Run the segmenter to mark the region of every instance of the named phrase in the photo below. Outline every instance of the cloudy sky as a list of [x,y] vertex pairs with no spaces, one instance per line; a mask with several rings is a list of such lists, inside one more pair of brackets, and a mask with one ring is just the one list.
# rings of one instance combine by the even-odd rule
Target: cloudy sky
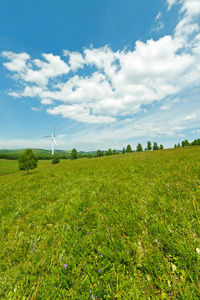
[[58,149],[92,150],[114,148],[121,149],[130,143],[134,150],[139,141],[145,147],[148,140],[162,144],[165,148],[172,147],[186,138],[190,141],[200,137],[200,0],[72,0],[42,0],[19,1],[7,0],[0,3],[0,145],[1,149],[24,148],[29,147],[51,149],[51,140],[41,138],[51,133],[57,123],[56,136]]

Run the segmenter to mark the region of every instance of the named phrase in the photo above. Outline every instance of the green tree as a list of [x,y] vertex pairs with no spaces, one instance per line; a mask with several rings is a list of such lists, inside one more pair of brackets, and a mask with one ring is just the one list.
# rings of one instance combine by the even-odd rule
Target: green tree
[[190,146],[190,145],[187,139],[185,139],[185,146]]
[[77,159],[78,157],[78,153],[76,149],[74,147],[71,152],[71,159]]
[[113,150],[113,155],[116,155],[117,153],[116,149]]
[[97,157],[99,157],[103,156],[103,152],[102,154],[101,150],[97,150]]
[[27,170],[27,174],[30,169],[33,169],[37,167],[38,160],[37,156],[33,153],[32,149],[26,149],[25,152],[21,153],[18,160],[18,165],[20,170]]
[[152,149],[152,145],[150,141],[148,141],[147,145],[147,149],[150,150]]
[[179,149],[181,146],[179,142],[177,146]]
[[107,152],[106,150],[106,155],[112,155],[113,153],[111,148],[109,148]]
[[142,146],[139,142],[136,148],[137,153],[138,152],[142,152],[143,150]]
[[122,153],[125,154],[126,152],[125,148],[123,148]]
[[200,145],[200,139],[197,139],[193,141],[190,145],[193,146]]
[[158,145],[155,141],[153,145],[153,150],[158,150],[159,148],[158,149]]
[[177,145],[175,143],[174,148],[177,148]]
[[126,153],[131,153],[132,151],[131,145],[129,145],[131,144],[127,145],[126,149]]
[[187,139],[184,140],[186,141],[182,141],[182,147],[186,147],[190,145]]
[[164,149],[164,147],[161,143],[160,146],[159,150],[160,148],[160,150]]

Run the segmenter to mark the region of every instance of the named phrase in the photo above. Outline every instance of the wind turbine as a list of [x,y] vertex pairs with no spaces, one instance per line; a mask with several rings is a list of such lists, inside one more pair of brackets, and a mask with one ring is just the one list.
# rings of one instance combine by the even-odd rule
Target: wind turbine
[[56,125],[54,129],[54,130],[52,134],[52,135],[42,137],[44,138],[51,137],[52,139],[52,155],[54,155],[54,145],[57,146],[57,144],[55,138],[55,133]]

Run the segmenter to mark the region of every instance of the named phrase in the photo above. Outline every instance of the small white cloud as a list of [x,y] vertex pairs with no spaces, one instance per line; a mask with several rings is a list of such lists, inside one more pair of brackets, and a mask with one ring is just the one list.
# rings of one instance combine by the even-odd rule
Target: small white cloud
[[7,51],[3,51],[5,52],[2,52],[2,56],[10,60],[10,62],[2,64],[8,69],[8,70],[12,72],[16,72],[20,73],[26,71],[27,69],[26,63],[30,58],[30,56],[26,53],[22,53],[18,54],[11,52]]
[[174,131],[181,131],[185,129],[185,127],[180,126],[176,126],[171,129]]
[[161,18],[162,14],[163,13],[159,12],[156,17],[155,20],[157,20]]
[[168,8],[168,10],[170,10],[172,6],[178,2],[178,0],[167,0]]
[[44,97],[41,101],[41,103],[45,105],[49,105],[53,103],[54,102],[50,99],[46,99]]
[[42,109],[40,108],[31,107],[31,110],[36,111],[40,111]]
[[196,117],[196,114],[190,114],[192,115],[187,115],[189,116],[185,117],[185,120],[191,120],[196,119],[197,115]]
[[196,129],[198,130],[193,130],[192,132],[193,134],[198,133],[200,133],[200,129]]
[[161,106],[160,109],[161,110],[167,110],[171,109],[171,105],[169,104],[165,104]]
[[21,94],[17,92],[13,91],[12,92],[8,92],[8,96],[9,95],[16,98],[21,98]]
[[157,32],[163,29],[164,27],[164,23],[161,21],[159,21],[157,25],[157,26],[152,29],[153,31],[157,31]]

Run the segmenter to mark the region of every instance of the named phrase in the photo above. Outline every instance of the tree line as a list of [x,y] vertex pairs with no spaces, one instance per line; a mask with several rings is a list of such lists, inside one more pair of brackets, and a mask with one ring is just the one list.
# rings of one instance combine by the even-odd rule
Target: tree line
[[164,149],[164,146],[162,144],[158,145],[158,143],[154,142],[152,146],[152,144],[149,140],[147,143],[147,147],[144,148],[144,151],[141,143],[139,143],[134,151],[129,143],[125,149],[124,147],[122,151],[120,150],[117,151],[116,149],[113,150],[110,148],[106,151],[97,150],[96,153],[83,154],[81,155],[77,152],[75,148],[72,150],[71,155],[71,159],[83,158],[99,157],[113,155],[117,155],[121,153],[126,154],[124,153],[140,152],[154,150],[159,150]]
[[142,143],[138,143],[138,145],[136,147],[136,151],[133,151],[130,144],[128,146],[127,144],[126,150],[124,147],[122,153],[125,154],[123,153],[139,152],[147,151],[156,150],[160,150],[164,149],[164,147],[161,143],[159,146],[157,142],[152,143],[154,144],[152,146],[152,144],[149,140],[147,143],[147,148],[146,146],[143,150],[143,148],[141,144]]
[[[52,152],[46,153],[35,153],[38,159],[41,160],[54,160],[54,163],[57,163],[58,159],[67,159],[88,158],[100,157],[102,156],[117,155],[121,153],[125,154],[126,153],[139,152],[155,150],[161,150],[165,148],[162,144],[158,145],[158,144],[159,143],[155,142],[153,144],[149,141],[148,140],[147,145],[143,150],[142,144],[140,143],[136,146],[136,150],[133,150],[130,144],[129,143],[125,149],[125,146],[122,150],[118,150],[109,148],[109,149],[105,151],[99,150],[91,152],[78,152],[75,148],[71,150],[71,154],[70,151],[58,151],[56,154],[56,159],[55,161],[55,157],[50,154]],[[10,152],[2,153],[0,151],[0,159],[18,160],[20,156],[20,152],[14,152],[8,153]],[[175,148],[193,146],[200,145],[200,139],[196,139],[192,142],[190,144],[186,138],[185,140],[180,143],[175,144],[174,147]]]
[[196,139],[192,142],[190,144],[186,138],[185,140],[180,143],[182,144],[179,143],[174,145],[174,148],[187,147],[191,146],[195,146],[200,145],[200,139]]

